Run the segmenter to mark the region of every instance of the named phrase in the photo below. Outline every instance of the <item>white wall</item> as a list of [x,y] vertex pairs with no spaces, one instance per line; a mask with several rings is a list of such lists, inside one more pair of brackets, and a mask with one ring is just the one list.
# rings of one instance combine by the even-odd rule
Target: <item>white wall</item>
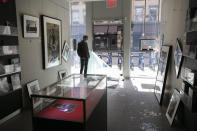
[[93,7],[92,9],[93,5],[93,2],[86,2],[86,35],[88,35],[88,46],[89,50],[90,50],[94,49],[92,48],[93,36],[92,31],[93,21],[93,17],[92,19],[93,15]]
[[92,18],[95,20],[103,20],[108,19],[106,20],[111,19],[118,19],[122,18],[123,14],[123,4],[122,6],[123,1],[127,1],[125,0],[117,0],[117,7],[115,8],[107,8],[106,5],[106,1],[101,1],[93,2],[92,9],[92,15],[93,13]]
[[[59,66],[54,67],[49,69],[43,69],[43,57],[42,44],[43,44],[41,36],[42,33],[40,29],[40,34],[39,38],[33,38],[35,39],[27,38],[23,38],[22,29],[22,23],[21,19],[23,14],[26,14],[42,18],[39,16],[44,15],[60,19],[62,22],[62,47],[65,40],[69,42],[70,41],[69,34],[69,28],[70,30],[69,23],[69,3],[66,2],[66,0],[16,0],[17,20],[18,24],[19,38],[19,46],[21,62],[22,70],[22,85],[25,85],[26,83],[36,79],[38,79],[41,88],[45,87],[57,81],[58,79],[58,71],[61,70],[66,69],[69,73],[70,71],[70,62],[69,60],[66,64],[62,58],[62,64]],[[43,26],[40,24],[40,28]],[[40,18],[40,23],[41,23],[41,19]],[[26,91],[25,94],[26,96]]]
[[169,97],[171,96],[168,94],[172,94],[174,88],[180,89],[182,85],[182,81],[180,77],[180,75],[178,79],[176,77],[174,62],[174,56],[173,56],[176,44],[176,39],[179,38],[183,38],[183,37],[185,30],[185,22],[186,14],[189,4],[189,0],[164,0],[162,1],[162,5],[161,24],[161,34],[164,34],[164,44],[166,45],[170,45],[173,47],[172,50],[170,61],[170,63],[168,73],[166,87],[165,93],[169,95],[169,96],[164,96],[167,98],[166,105],[166,107],[169,101]]
[[123,67],[123,74],[125,78],[130,77],[130,58],[131,42],[131,9],[132,5],[131,4],[131,0],[125,0],[122,2],[123,6],[123,12],[124,28],[123,33],[124,33],[123,35],[124,39],[123,37],[124,53],[124,58],[123,62],[124,60]]

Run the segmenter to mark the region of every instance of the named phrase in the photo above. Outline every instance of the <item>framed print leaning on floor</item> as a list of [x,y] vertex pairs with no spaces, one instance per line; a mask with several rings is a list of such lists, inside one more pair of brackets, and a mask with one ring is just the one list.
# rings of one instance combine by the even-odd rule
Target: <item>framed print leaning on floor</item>
[[170,56],[169,58],[171,51],[171,47],[169,46],[162,46],[161,48],[159,62],[157,74],[155,85],[154,92],[157,99],[160,105],[162,105],[162,101],[164,93],[166,80],[167,78],[167,73],[169,64],[169,60]]
[[57,66],[61,64],[61,48],[62,40],[61,27],[61,20],[60,20],[45,16],[42,16],[43,35],[44,59],[44,69],[45,69]]
[[176,113],[178,109],[180,102],[180,92],[179,94],[178,90],[175,89],[170,101],[170,102],[167,109],[166,116],[171,126],[172,126],[174,119],[176,115]]
[[177,39],[176,48],[174,54],[174,61],[176,74],[177,78],[178,78],[181,68],[182,61],[183,57],[182,50],[180,45],[180,41],[181,40]]

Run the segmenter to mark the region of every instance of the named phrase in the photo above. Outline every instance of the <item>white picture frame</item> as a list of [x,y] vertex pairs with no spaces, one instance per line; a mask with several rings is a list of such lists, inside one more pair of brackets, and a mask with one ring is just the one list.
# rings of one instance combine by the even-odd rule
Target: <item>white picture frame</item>
[[30,98],[31,96],[34,92],[36,92],[40,90],[40,88],[38,80],[34,80],[34,81],[27,83],[27,87]]
[[181,98],[180,97],[180,92],[179,94],[178,90],[175,89],[173,94],[170,100],[170,102],[167,109],[166,116],[171,126],[172,126],[174,119],[176,115],[176,113],[178,109],[180,102]]
[[69,57],[69,51],[70,49],[68,43],[65,41],[62,53],[62,56],[65,61],[66,63]]
[[43,24],[43,30],[44,42],[43,40],[44,46],[44,69],[46,69],[60,65],[61,65],[61,55],[62,35],[61,24],[61,20],[56,19],[46,16],[42,16]]
[[[38,92],[40,89],[39,83],[38,80],[34,80],[34,81],[27,83],[27,87],[29,95],[30,99],[31,97],[31,96],[34,92]],[[33,104],[33,108],[35,108],[41,104],[42,104],[43,101],[42,98],[35,98],[33,99],[32,100]]]
[[39,36],[40,29],[39,26],[39,18],[33,16],[27,15],[23,15],[23,34],[24,38],[38,38]]
[[65,79],[67,75],[67,71],[66,70],[62,70],[58,72],[60,80],[61,80]]

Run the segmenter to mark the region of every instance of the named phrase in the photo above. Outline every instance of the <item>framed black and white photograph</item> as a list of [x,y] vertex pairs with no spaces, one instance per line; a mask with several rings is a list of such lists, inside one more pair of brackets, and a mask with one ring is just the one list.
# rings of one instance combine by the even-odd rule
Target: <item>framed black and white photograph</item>
[[170,102],[167,109],[166,116],[171,126],[173,123],[174,119],[176,115],[176,113],[178,109],[180,102],[180,96],[179,92],[175,89],[170,101]]
[[59,77],[61,81],[62,80],[65,79],[67,75],[67,71],[66,70],[62,70],[57,73],[59,73]]
[[61,30],[61,22],[60,20],[45,16],[43,16],[43,26],[44,46],[44,67],[45,69],[57,66],[61,64],[61,45],[62,41]]
[[174,54],[174,61],[176,74],[177,78],[178,78],[181,67],[182,61],[183,57],[182,59],[183,56],[182,51],[180,46],[180,42],[177,38],[176,48]]
[[68,61],[69,51],[69,46],[67,42],[65,41],[62,53],[62,56],[66,63],[67,59]]
[[39,30],[40,32],[39,25],[39,18],[33,16],[25,15],[23,17],[23,32],[24,38],[38,38],[39,36]]
[[34,92],[38,92],[40,89],[40,88],[38,80],[34,80],[34,81],[27,83],[27,87],[30,98],[31,96]]
[[167,74],[169,63],[169,58],[171,50],[171,47],[169,46],[163,46],[161,47],[160,56],[158,68],[156,80],[155,85],[154,92],[157,99],[160,105],[162,105],[162,101],[164,93],[166,80],[167,78]]

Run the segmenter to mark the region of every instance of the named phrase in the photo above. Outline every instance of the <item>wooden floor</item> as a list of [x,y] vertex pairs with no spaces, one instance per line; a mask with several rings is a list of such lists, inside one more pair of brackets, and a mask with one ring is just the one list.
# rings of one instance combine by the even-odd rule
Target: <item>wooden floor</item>
[[[142,87],[139,88],[137,82],[140,81],[140,78],[132,79],[134,78],[126,80],[120,82],[119,86],[113,86],[110,88],[108,88],[108,131],[184,131],[184,128],[181,127],[177,125],[171,128],[165,116],[165,109],[163,109],[159,106],[157,101],[152,90],[154,86],[154,85],[144,83]],[[0,126],[0,131],[32,131],[31,116],[31,111],[27,110],[26,109],[23,113],[8,121],[1,125]],[[139,89],[143,87],[145,91]]]

